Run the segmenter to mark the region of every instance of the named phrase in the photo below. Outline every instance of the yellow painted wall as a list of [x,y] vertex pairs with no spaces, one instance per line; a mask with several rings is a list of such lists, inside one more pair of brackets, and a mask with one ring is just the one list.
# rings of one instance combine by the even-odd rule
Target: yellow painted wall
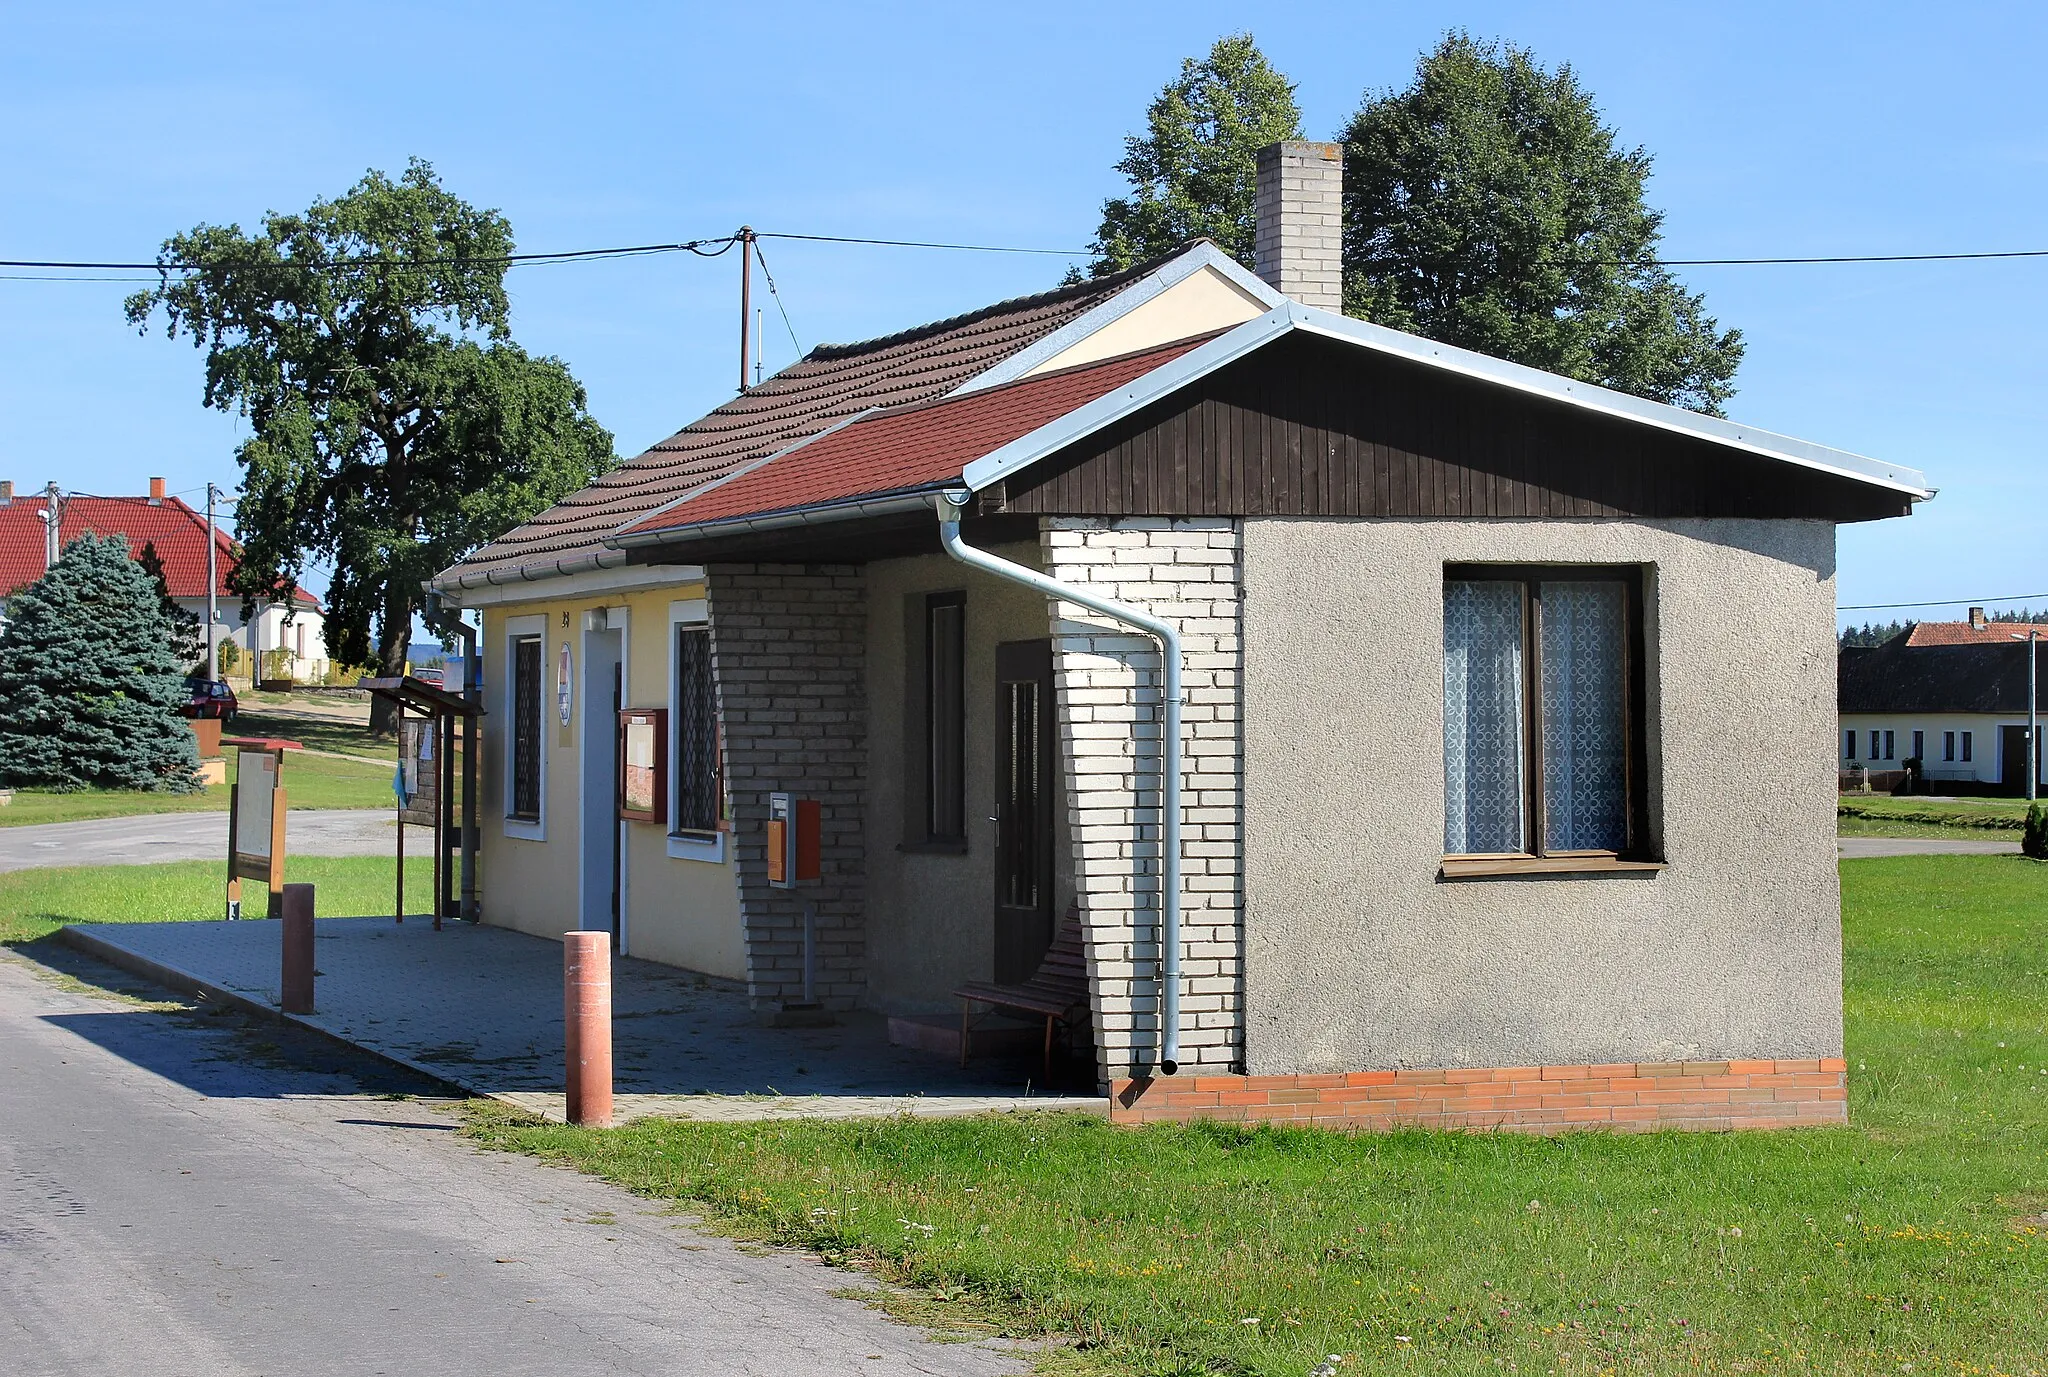
[[[494,606],[483,609],[486,704],[482,797],[482,902],[485,921],[538,935],[556,937],[579,926],[580,849],[579,784],[586,694],[581,691],[584,613],[606,607],[611,625],[626,624],[625,707],[670,707],[670,603],[704,596],[702,583],[680,583],[668,587]],[[725,978],[744,979],[744,952],[732,864],[671,857],[664,826],[629,822],[626,831],[625,952]],[[536,615],[544,617],[543,739],[547,757],[544,841],[507,835],[503,819],[506,760],[506,627],[509,620]],[[578,685],[568,729],[560,728],[554,693],[557,661],[563,641],[570,643]]]
[[1265,313],[1266,307],[1213,269],[1206,267],[1031,369],[1027,376],[1054,371],[1121,355],[1243,323]]

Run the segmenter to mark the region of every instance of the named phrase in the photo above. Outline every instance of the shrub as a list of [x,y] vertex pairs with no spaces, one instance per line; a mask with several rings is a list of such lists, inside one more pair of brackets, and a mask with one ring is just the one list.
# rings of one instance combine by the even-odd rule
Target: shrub
[[2022,851],[2024,855],[2036,859],[2048,860],[2048,810],[2039,800],[2030,805],[2024,826],[2022,841]]

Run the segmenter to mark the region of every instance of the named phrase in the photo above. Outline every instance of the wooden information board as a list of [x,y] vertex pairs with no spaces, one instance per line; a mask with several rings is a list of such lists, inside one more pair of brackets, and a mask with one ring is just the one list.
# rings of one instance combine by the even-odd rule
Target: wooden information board
[[281,783],[282,750],[241,748],[237,755],[237,778],[231,798],[226,916],[232,921],[243,917],[242,879],[261,880],[267,889],[265,915],[277,918],[281,912],[285,847],[286,795]]

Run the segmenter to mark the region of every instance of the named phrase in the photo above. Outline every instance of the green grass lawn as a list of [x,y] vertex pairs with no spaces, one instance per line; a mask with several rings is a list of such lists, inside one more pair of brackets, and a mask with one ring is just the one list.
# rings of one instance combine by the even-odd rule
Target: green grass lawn
[[273,737],[296,741],[310,749],[360,756],[396,762],[396,737],[375,738],[370,734],[366,719],[359,721],[295,710],[289,707],[265,708],[250,706],[239,712],[236,719],[226,730],[227,735]]
[[1923,797],[1865,796],[1843,796],[1838,803],[1838,831],[1840,835],[1959,837],[2017,841],[2024,824],[2027,806],[2024,800],[2003,798],[1937,800]]
[[[118,923],[216,919],[224,916],[225,861],[22,870],[0,873],[0,943],[32,943],[68,923]],[[286,881],[315,883],[317,913],[325,917],[390,914],[394,897],[394,860],[388,857],[292,857],[286,863]],[[407,866],[408,913],[430,913],[432,901],[431,862]],[[259,885],[244,881],[245,897],[260,915],[262,900]]]
[[479,1108],[469,1130],[485,1143],[567,1161],[657,1199],[674,1200],[742,1236],[798,1245],[920,1289],[894,1306],[929,1324],[951,1315],[1050,1342],[1042,1361],[1055,1370],[1302,1377],[1332,1353],[1344,1373],[1586,1373],[2048,1374],[2048,867],[2006,857],[1915,857],[1844,864],[1850,1128],[1766,1133],[1530,1136],[1412,1131],[1383,1136],[1213,1125],[1113,1129],[1099,1119],[1046,1113],[950,1120],[722,1125],[649,1122],[606,1132],[547,1126]]
[[[0,826],[17,826],[122,816],[199,811],[225,811],[229,806],[229,791],[236,772],[234,751],[227,752],[229,782],[187,795],[123,790],[86,790],[69,794],[38,790],[16,790],[12,804],[0,809]],[[287,752],[282,771],[290,809],[394,808],[395,802],[391,789],[392,766]]]

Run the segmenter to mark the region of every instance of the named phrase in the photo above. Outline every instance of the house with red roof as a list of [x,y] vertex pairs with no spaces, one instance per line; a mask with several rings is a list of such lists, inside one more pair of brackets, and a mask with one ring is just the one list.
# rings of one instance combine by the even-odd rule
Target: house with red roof
[[1341,315],[1339,146],[1290,141],[1260,155],[1256,272],[1202,242],[1121,273],[804,358],[433,579],[443,600],[481,612],[485,708],[483,918],[537,934],[608,929],[619,950],[741,982],[764,1023],[847,1019],[928,1046],[1007,1010],[1039,1016],[1120,1121],[1207,1116],[1344,1125],[1726,1127],[1841,1122],[1845,1109],[1830,687],[1837,525],[1905,516],[1933,493],[1917,471],[1471,353]]
[[[1910,760],[1918,760],[1921,776],[1935,792],[2026,795],[2030,731],[2048,709],[2048,659],[2043,653],[2048,625],[1988,620],[1982,607],[1971,607],[1964,622],[1919,622],[1876,647],[1842,647],[1838,665],[1839,763],[1845,774],[1858,771],[1877,788],[1897,780]],[[2033,747],[2036,794],[2048,788],[2048,764],[2038,740]],[[2030,719],[2029,691],[2036,697]]]
[[[150,478],[147,496],[113,497],[57,492],[54,503],[58,516],[57,549],[85,534],[126,537],[133,558],[152,547],[161,561],[171,598],[206,624],[208,527],[205,515],[167,492],[164,478]],[[225,531],[213,532],[216,585],[212,642],[229,639],[242,653],[245,673],[250,650],[283,655],[288,676],[299,681],[318,680],[328,666],[320,601],[295,584],[289,603],[267,602],[245,619],[240,594],[230,591],[230,579],[238,564],[239,549]],[[0,480],[0,617],[9,593],[41,576],[48,567],[50,488],[18,495],[11,480]]]

